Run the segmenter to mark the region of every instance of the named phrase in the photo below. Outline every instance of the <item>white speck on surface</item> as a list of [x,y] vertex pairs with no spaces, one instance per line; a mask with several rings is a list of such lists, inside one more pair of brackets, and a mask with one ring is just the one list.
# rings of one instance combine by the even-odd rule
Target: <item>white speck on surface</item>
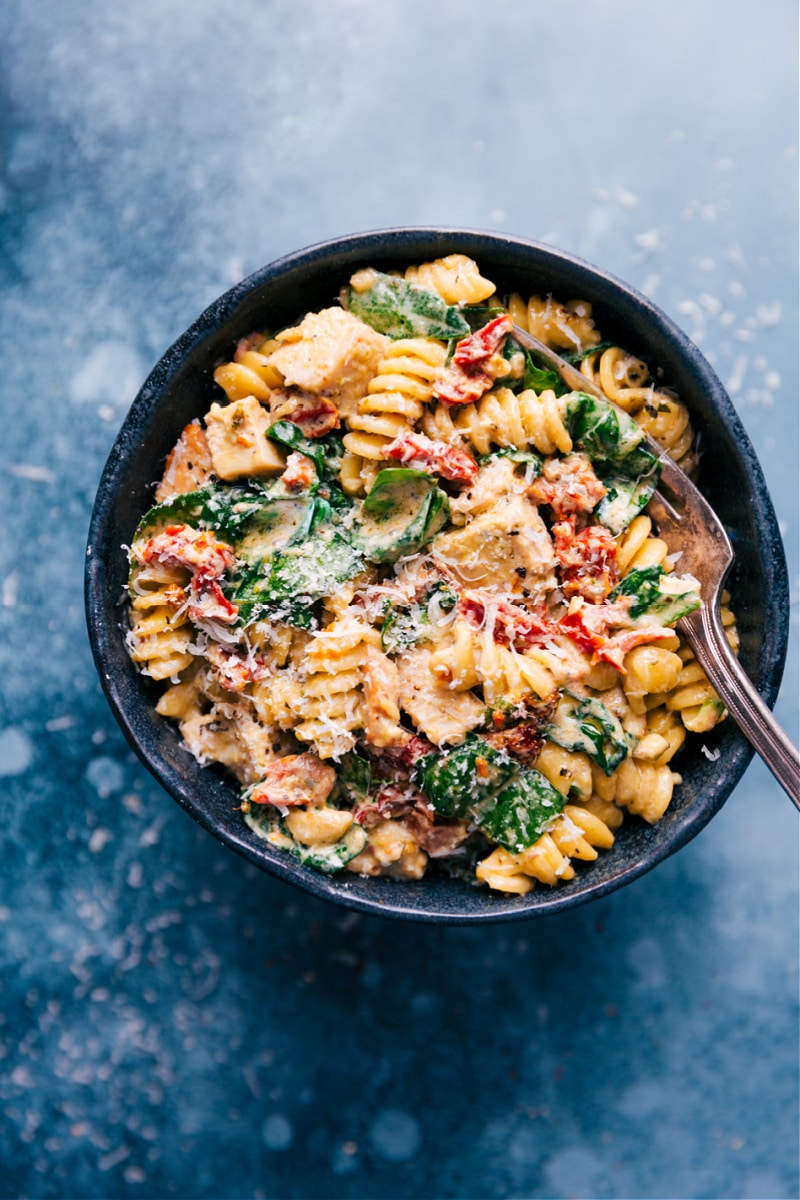
[[387,1109],[378,1114],[369,1131],[370,1142],[377,1153],[386,1160],[393,1162],[403,1162],[411,1160],[417,1153],[421,1144],[421,1134],[419,1124],[411,1114],[399,1109]]
[[116,761],[106,756],[102,756],[90,761],[86,771],[86,777],[88,781],[95,789],[100,798],[104,799],[122,788],[124,783],[124,772]]
[[3,607],[15,607],[18,599],[19,583],[19,575],[17,571],[11,571],[4,579],[0,596],[0,601]]
[[165,817],[158,818],[142,832],[139,838],[139,845],[144,848],[148,848],[158,844],[160,840],[161,830],[165,822]]
[[282,1151],[287,1149],[291,1146],[294,1139],[294,1133],[291,1123],[284,1115],[276,1113],[267,1117],[262,1127],[262,1139],[267,1148],[273,1151]]
[[733,368],[726,384],[727,389],[731,395],[735,395],[741,390],[748,364],[748,356],[744,355],[738,355],[734,362]]
[[108,843],[113,840],[113,835],[109,829],[99,826],[93,831],[89,840],[88,847],[91,853],[100,853]]
[[747,405],[760,406],[771,409],[774,405],[775,399],[773,392],[766,388],[750,388],[746,393],[744,398]]
[[705,272],[708,273],[715,269],[715,262],[713,258],[706,256],[700,259],[698,264],[700,269]]
[[635,235],[633,240],[635,245],[644,257],[664,250],[665,246],[657,229],[652,229]]
[[143,871],[142,864],[137,861],[130,864],[127,876],[127,883],[129,887],[136,889],[141,888],[143,881]]
[[775,370],[765,373],[764,382],[765,387],[772,391],[780,389],[781,384],[781,377]]
[[758,325],[762,328],[770,328],[775,326],[780,322],[782,311],[782,305],[778,302],[771,304],[761,304],[757,306],[755,313],[755,318]]
[[97,1165],[99,1171],[106,1172],[112,1169],[126,1159],[130,1154],[130,1149],[126,1146],[122,1145],[99,1159]]
[[77,718],[69,714],[62,715],[64,716],[49,719],[45,724],[45,729],[49,732],[59,732],[64,731],[75,726],[77,722]]
[[704,744],[701,745],[701,750],[705,757],[711,761],[717,761],[720,756],[720,750],[716,748],[713,752]]
[[29,1067],[25,1064],[20,1064],[15,1067],[11,1073],[11,1081],[13,1086],[28,1089],[34,1086],[34,1079]]
[[34,747],[32,741],[23,730],[12,725],[0,731],[0,777],[8,777],[23,774],[33,762],[34,756]]
[[542,1194],[571,1197],[575,1200],[584,1200],[601,1195],[607,1190],[602,1187],[603,1169],[601,1161],[583,1144],[568,1144],[557,1150],[548,1161],[545,1168],[548,1190]]
[[52,484],[56,482],[57,477],[53,471],[48,467],[34,464],[16,463],[12,463],[7,466],[8,471],[12,476],[32,482],[36,482]]
[[657,991],[665,985],[668,978],[663,950],[658,941],[653,938],[640,938],[631,944],[626,955],[627,962],[638,978],[633,985],[636,991]]
[[637,208],[640,203],[639,197],[633,193],[623,188],[617,188],[615,194],[615,198],[618,204],[623,208],[627,210],[631,210]]
[[744,299],[746,296],[746,290],[739,280],[732,280],[728,286],[728,291],[730,295],[736,299]]
[[113,338],[96,345],[70,381],[68,388],[70,398],[75,404],[102,403],[109,404],[114,408],[127,407],[135,397],[144,376],[144,370],[141,358],[135,349],[127,343]]
[[490,218],[493,222],[500,223],[506,221],[506,212],[502,209],[498,208],[492,210],[490,214]]

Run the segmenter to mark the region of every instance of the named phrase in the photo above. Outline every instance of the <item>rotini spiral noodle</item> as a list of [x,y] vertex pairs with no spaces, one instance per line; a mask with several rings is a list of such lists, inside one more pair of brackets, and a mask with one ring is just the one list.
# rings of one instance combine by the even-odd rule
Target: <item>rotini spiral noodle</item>
[[631,570],[658,565],[665,566],[669,552],[666,542],[651,535],[652,519],[643,514],[636,517],[617,539],[617,566],[621,576],[627,575]]
[[458,446],[469,445],[481,455],[488,454],[493,447],[534,448],[542,454],[567,453],[572,449],[572,442],[564,423],[565,401],[549,389],[538,395],[530,388],[518,394],[500,386],[475,403],[466,405],[454,411],[440,403],[426,411],[421,422],[424,432],[430,437]]
[[[726,709],[688,645],[682,645],[679,653],[683,665],[674,688],[665,699],[667,708],[671,712],[678,713],[686,729],[692,732],[702,733],[707,732],[726,717]],[[721,597],[720,616],[729,644],[734,653],[738,653],[739,637],[734,615],[730,607],[730,594],[724,590]]]
[[498,644],[491,633],[485,631],[478,633],[465,621],[457,619],[450,634],[430,656],[430,670],[438,680],[454,691],[466,691],[481,683],[485,699],[489,703],[502,698],[515,702],[532,693],[543,699],[551,694],[556,684],[551,672],[534,659]]
[[340,757],[355,745],[355,731],[363,727],[362,704],[363,669],[367,645],[380,646],[379,632],[349,613],[333,622],[313,638],[307,647],[303,665],[305,674],[299,696],[294,701],[298,722],[292,732],[302,741],[313,746],[320,758]]
[[526,304],[520,295],[515,293],[509,297],[507,309],[516,324],[552,348],[575,352],[591,347],[600,341],[600,335],[593,324],[591,303],[580,300],[574,300],[562,305],[551,296],[543,297],[536,295],[531,296]]
[[214,380],[225,392],[228,400],[232,401],[254,396],[263,403],[269,399],[272,389],[281,387],[283,383],[283,375],[268,361],[271,351],[278,348],[279,343],[271,339],[265,339],[256,343],[257,348],[248,348],[238,352],[234,360],[220,365],[214,372]]
[[127,640],[130,656],[140,667],[142,673],[161,681],[175,678],[192,663],[193,657],[189,648],[193,642],[193,631],[186,614],[186,596],[182,586],[188,582],[188,572],[155,563],[135,571],[132,576],[132,585],[135,595],[131,602],[132,618]]
[[409,431],[422,415],[424,402],[430,398],[434,381],[446,358],[446,350],[442,344],[428,339],[396,339],[378,365],[377,373],[368,385],[368,393],[358,404],[357,413],[348,420],[349,432],[345,435],[344,444],[348,452],[363,459],[382,459],[385,446],[402,434]]
[[695,437],[686,406],[670,392],[648,384],[649,370],[644,362],[619,347],[612,347],[603,351],[585,356],[580,365],[581,373],[603,391],[606,396],[632,415],[635,421],[689,473],[696,467]]
[[556,819],[551,829],[525,850],[515,854],[499,847],[476,867],[476,877],[494,889],[515,894],[526,894],[538,881],[550,886],[574,878],[575,872],[570,860],[574,858],[586,861],[597,859],[597,848],[608,849],[613,845],[614,837],[610,828],[601,818],[584,806],[569,804]]
[[467,256],[460,254],[452,254],[443,258],[408,268],[405,273],[406,280],[437,292],[447,304],[480,304],[495,293],[495,285],[481,276],[477,264]]

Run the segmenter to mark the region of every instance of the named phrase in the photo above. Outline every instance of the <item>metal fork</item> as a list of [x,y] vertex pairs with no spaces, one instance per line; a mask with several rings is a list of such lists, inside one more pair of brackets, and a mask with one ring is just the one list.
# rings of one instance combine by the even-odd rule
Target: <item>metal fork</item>
[[[700,580],[704,602],[698,610],[680,620],[678,626],[726,708],[796,806],[800,810],[800,755],[756,690],[729,646],[720,617],[720,599],[724,583],[734,559],[732,546],[719,518],[691,480],[652,438],[647,438],[651,448],[658,456],[662,467],[658,490],[651,499],[647,510],[671,553],[681,551],[680,568]],[[515,340],[552,366],[570,389],[587,393],[613,404],[601,389],[550,348],[515,324],[511,333]]]

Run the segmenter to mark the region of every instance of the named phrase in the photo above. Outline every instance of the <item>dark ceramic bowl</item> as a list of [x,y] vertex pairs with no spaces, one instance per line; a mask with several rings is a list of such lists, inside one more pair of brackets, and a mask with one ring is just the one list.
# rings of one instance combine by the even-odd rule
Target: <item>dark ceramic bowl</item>
[[[754,450],[718,378],[686,336],[646,298],[611,276],[561,251],[519,239],[474,231],[412,228],[355,235],[305,249],[261,269],[213,303],[164,355],[143,386],[119,434],[100,481],[89,536],[86,582],[87,617],[93,650],[107,697],[130,743],[155,776],[196,821],[251,862],[317,896],[369,913],[434,922],[465,923],[516,919],[552,913],[604,895],[642,875],[693,838],[717,812],[743,774],[753,752],[730,719],[705,737],[692,736],[674,764],[684,778],[665,817],[652,827],[632,818],[625,822],[612,849],[554,890],[540,885],[524,897],[508,897],[433,874],[419,883],[317,874],[275,850],[248,829],[237,810],[238,792],[216,769],[201,767],[181,746],[177,725],[154,712],[154,689],[134,667],[125,650],[120,599],[128,577],[125,551],[141,514],[148,508],[166,456],[186,422],[205,413],[219,393],[211,375],[216,364],[230,357],[238,338],[257,328],[280,328],[333,301],[353,270],[366,265],[387,269],[430,260],[456,250],[471,256],[502,291],[551,293],[565,300],[578,297],[591,301],[599,330],[665,373],[664,377],[688,405],[703,448],[701,486],[729,530],[737,555],[730,585],[741,635],[741,661],[769,705],[775,702],[785,656],[788,621],[788,580],[775,515]],[[702,744],[719,753],[713,761],[700,750]]]

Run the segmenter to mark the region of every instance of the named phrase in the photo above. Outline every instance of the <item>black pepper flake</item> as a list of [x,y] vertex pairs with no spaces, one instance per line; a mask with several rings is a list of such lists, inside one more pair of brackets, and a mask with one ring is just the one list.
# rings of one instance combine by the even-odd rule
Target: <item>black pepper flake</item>
[[515,573],[521,578],[525,578],[527,574],[527,569],[521,566],[516,568],[515,569]]

